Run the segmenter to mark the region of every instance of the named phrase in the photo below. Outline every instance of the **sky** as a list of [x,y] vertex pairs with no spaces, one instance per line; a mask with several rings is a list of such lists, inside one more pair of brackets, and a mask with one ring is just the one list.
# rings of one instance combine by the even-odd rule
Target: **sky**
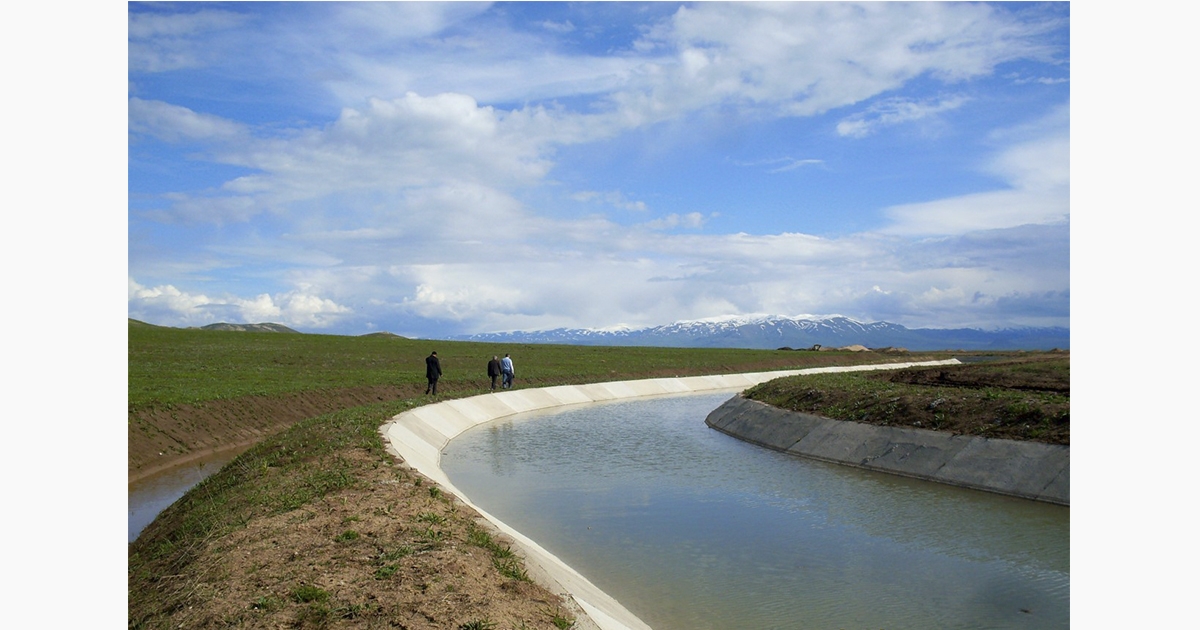
[[422,338],[516,330],[639,327],[734,315],[833,315],[919,327],[1071,326],[1070,176],[1070,5],[1066,3],[401,3],[130,3],[128,7],[128,317],[164,326],[275,322],[306,332],[354,335],[382,331]]

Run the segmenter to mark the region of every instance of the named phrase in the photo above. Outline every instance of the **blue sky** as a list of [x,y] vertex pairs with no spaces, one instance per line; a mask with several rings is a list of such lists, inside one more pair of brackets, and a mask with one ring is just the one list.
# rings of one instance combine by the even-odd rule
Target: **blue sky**
[[488,331],[659,325],[679,320],[750,314],[842,315],[919,327],[1070,326],[1070,16],[1068,3],[965,4],[961,3],[632,3],[130,3],[128,19],[128,315],[157,325],[192,326],[222,321],[282,323],[302,331],[347,334],[382,331],[427,338]]

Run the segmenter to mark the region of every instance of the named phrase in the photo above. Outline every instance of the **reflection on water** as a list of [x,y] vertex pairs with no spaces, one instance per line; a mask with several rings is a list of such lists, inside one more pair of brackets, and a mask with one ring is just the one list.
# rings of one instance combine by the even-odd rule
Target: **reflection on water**
[[129,485],[128,505],[129,527],[129,542],[133,542],[145,527],[149,525],[159,513],[185,494],[192,487],[218,470],[241,453],[245,449],[235,449],[223,452],[170,469]]
[[703,418],[729,396],[729,392],[598,404],[490,423],[463,434],[448,445],[441,463],[455,485],[483,507],[562,558],[655,628],[1069,628],[1069,509],[802,459],[747,444],[705,427]]

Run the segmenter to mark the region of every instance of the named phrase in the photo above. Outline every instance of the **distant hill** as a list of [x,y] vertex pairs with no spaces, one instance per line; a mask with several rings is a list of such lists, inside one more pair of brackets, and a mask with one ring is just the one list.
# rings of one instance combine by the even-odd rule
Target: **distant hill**
[[405,337],[388,332],[384,331],[379,331],[381,332],[376,332],[359,335],[362,337],[381,337],[399,339],[406,339]]
[[461,340],[509,343],[552,343],[578,345],[745,348],[750,349],[809,348],[816,344],[827,347],[864,346],[877,349],[891,347],[919,350],[1032,350],[1069,349],[1070,329],[1060,327],[1014,328],[988,331],[970,328],[950,329],[912,329],[886,322],[863,323],[841,316],[828,317],[752,315],[677,322],[672,324],[638,329],[628,328],[606,330],[561,328],[552,330],[491,333],[454,337]]
[[280,324],[272,323],[244,324],[220,323],[210,324],[199,328],[203,330],[234,331],[265,332],[292,333],[301,334],[297,331],[289,328]]

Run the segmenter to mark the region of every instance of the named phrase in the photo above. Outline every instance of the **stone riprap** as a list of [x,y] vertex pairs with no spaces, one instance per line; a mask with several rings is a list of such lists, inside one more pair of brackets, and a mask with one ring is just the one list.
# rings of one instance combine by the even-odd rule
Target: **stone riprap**
[[647,625],[577,572],[533,541],[472,503],[469,498],[455,488],[440,467],[441,452],[451,439],[476,425],[516,414],[565,406],[621,399],[728,390],[733,393],[770,380],[800,374],[857,371],[958,364],[956,358],[950,360],[800,369],[747,374],[653,379],[505,391],[426,405],[397,415],[379,429],[390,452],[477,511],[497,529],[512,538],[525,557],[526,568],[530,577],[554,591],[568,595],[587,616],[577,619],[576,628],[610,630],[649,630]]
[[712,412],[705,421],[708,426],[742,440],[793,455],[959,486],[1069,506],[1069,446],[951,434],[923,429],[873,425],[832,419],[781,409],[737,395]]

